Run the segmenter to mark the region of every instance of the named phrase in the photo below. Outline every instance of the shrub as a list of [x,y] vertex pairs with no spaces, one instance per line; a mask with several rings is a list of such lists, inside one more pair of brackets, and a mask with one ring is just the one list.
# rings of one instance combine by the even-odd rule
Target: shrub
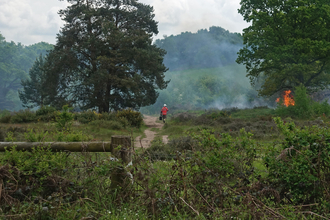
[[314,104],[310,98],[308,97],[306,89],[304,86],[301,85],[295,88],[295,105],[293,106],[294,112],[294,114],[298,116],[300,118],[308,118],[312,116],[313,112],[313,105],[310,104]]
[[118,119],[119,118],[123,118],[127,119],[127,120],[131,126],[137,127],[140,128],[143,122],[143,118],[141,113],[133,110],[131,109],[123,109],[125,110],[118,111],[116,115]]
[[205,114],[206,118],[212,119],[215,120],[219,118],[225,117],[229,117],[230,116],[230,112],[225,111],[221,111],[217,110],[218,111],[212,111],[209,113],[207,113]]
[[58,111],[54,111],[54,112],[49,113],[45,115],[41,115],[37,116],[37,121],[48,122],[52,121],[56,121],[56,117],[57,118],[59,113]]
[[35,132],[33,131],[35,130],[31,129],[29,130],[27,131],[29,132],[24,133],[24,138],[25,136],[26,141],[31,142],[40,142],[44,141],[45,138],[48,134],[47,130],[46,132],[39,131]]
[[326,101],[325,101],[321,103],[315,102],[313,104],[313,112],[315,116],[328,115],[329,117],[330,113],[330,106],[328,102]]
[[252,139],[253,134],[246,132],[244,128],[240,130],[240,136],[235,139],[231,137],[231,135],[224,133],[220,134],[219,137],[206,130],[202,130],[200,134],[191,136],[197,140],[202,150],[200,151],[205,153],[201,155],[201,159],[209,170],[215,173],[225,179],[230,178],[240,173],[244,175],[252,172],[253,168],[253,162],[256,156],[255,143]]
[[98,114],[98,119],[100,120],[113,121],[117,119],[116,117],[116,113],[114,112],[110,112],[106,113],[108,112],[103,112],[102,114]]
[[81,123],[86,124],[99,119],[98,115],[100,115],[94,111],[88,110],[89,111],[85,111],[77,114],[75,114],[76,121],[77,120]]
[[43,106],[39,108],[36,112],[36,116],[41,116],[50,114],[56,112],[56,109],[54,107],[50,106]]
[[330,147],[329,143],[330,139],[330,134],[329,129],[322,127],[316,126],[301,128],[296,127],[293,122],[284,123],[278,116],[275,121],[280,131],[285,137],[284,141],[277,147],[271,147],[264,159],[266,166],[268,166],[269,180],[273,186],[276,186],[282,197],[288,199],[295,204],[307,204],[325,201],[329,201],[330,197],[329,191],[330,189],[330,161],[329,157],[330,153]]
[[10,151],[6,151],[0,159],[0,164],[6,164],[11,166],[15,166],[16,169],[25,176],[27,177],[31,176],[38,177],[38,181],[43,181],[49,176],[56,170],[61,170],[64,168],[67,158],[65,153],[56,153],[52,152],[50,148],[46,147],[39,147],[33,148],[32,152],[17,151],[14,146]]
[[37,119],[35,112],[32,111],[28,109],[24,109],[26,110],[21,110],[15,113],[11,118],[11,123],[24,123],[35,122]]
[[3,115],[0,119],[0,123],[10,123],[11,121],[12,116],[9,114],[7,115]]
[[68,105],[64,105],[62,109],[62,112],[58,114],[56,118],[56,123],[57,121],[56,127],[61,130],[70,130],[71,128],[74,117],[72,113],[69,112],[70,108],[69,109]]
[[10,111],[6,110],[0,110],[0,123],[10,123],[11,117]]
[[171,160],[176,157],[176,153],[178,152],[182,153],[186,151],[192,152],[190,151],[194,150],[199,149],[199,147],[197,141],[190,136],[184,136],[186,137],[181,137],[172,139],[167,143],[169,144],[164,144],[162,138],[160,137],[155,138],[151,143],[150,147],[146,149],[145,155],[149,158],[153,160]]

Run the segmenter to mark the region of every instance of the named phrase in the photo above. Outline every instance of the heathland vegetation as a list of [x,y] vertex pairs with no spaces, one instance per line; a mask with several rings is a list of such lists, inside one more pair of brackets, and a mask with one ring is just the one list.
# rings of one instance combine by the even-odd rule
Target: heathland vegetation
[[[103,219],[184,219],[188,218],[205,219],[209,218],[216,219],[245,218],[249,219],[304,218],[310,219],[329,218],[329,147],[330,106],[325,102],[321,104],[309,100],[304,87],[296,88],[295,105],[287,107],[281,104],[275,109],[264,107],[258,107],[251,109],[240,109],[180,111],[173,112],[162,130],[157,131],[159,135],[169,135],[169,142],[165,145],[161,138],[156,137],[149,149],[135,148],[132,165],[125,168],[133,177],[128,176],[121,189],[114,190],[111,186],[111,177],[120,165],[120,161],[114,161],[111,153],[87,153],[51,152],[47,147],[43,149],[35,148],[32,152],[8,151],[2,154],[0,174],[2,179],[1,207],[3,215],[16,219],[40,218],[45,219],[78,219],[82,218]],[[112,135],[122,134],[136,136],[142,134],[144,129],[141,113],[130,110],[100,114],[92,111],[75,113],[66,106],[60,111],[50,107],[45,106],[35,112],[27,110],[14,113],[2,112],[0,137],[2,141],[25,141],[32,142],[55,141],[82,141],[86,143],[95,140],[109,141]]]
[[[133,145],[132,163],[126,166],[111,153],[71,152],[52,152],[48,146],[34,148],[31,152],[12,149],[0,154],[0,217],[8,219],[285,219],[330,219],[330,213],[330,106],[327,100],[317,102],[311,98],[312,93],[328,87],[330,4],[326,1],[254,1],[242,0],[239,12],[252,25],[240,34],[228,32],[218,26],[192,33],[187,32],[176,36],[167,36],[153,44],[151,37],[157,30],[152,8],[136,1],[83,1],[69,0],[75,4],[60,12],[66,23],[58,36],[58,44],[45,56],[35,56],[36,61],[29,71],[29,79],[23,81],[20,96],[25,106],[35,107],[14,112],[10,105],[0,109],[0,142],[81,142],[82,146],[92,141],[110,141],[112,135],[130,135],[133,141],[144,134],[143,112],[158,116],[160,108],[166,102],[170,109],[168,120],[162,129],[149,128],[158,133],[148,149]],[[7,42],[0,38],[0,73],[19,78],[23,72],[18,69],[11,74],[16,61],[5,65],[4,48],[16,48],[16,44]],[[235,64],[235,60],[245,65],[249,80],[242,65]],[[162,135],[168,135],[168,143],[163,142]],[[113,187],[119,176],[120,187]],[[7,95],[5,100],[10,101],[12,96]]]

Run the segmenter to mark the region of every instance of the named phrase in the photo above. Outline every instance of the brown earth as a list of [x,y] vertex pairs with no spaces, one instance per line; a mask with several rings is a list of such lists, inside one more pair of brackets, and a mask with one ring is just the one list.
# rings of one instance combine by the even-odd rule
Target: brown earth
[[[140,147],[147,148],[151,146],[151,142],[155,137],[157,134],[157,132],[153,131],[151,131],[152,128],[156,128],[160,130],[165,125],[162,123],[157,123],[158,119],[158,117],[148,116],[149,115],[144,115],[144,122],[148,129],[146,129],[144,133],[145,133],[146,137],[141,139],[141,136],[138,136],[135,140],[134,146],[136,147]],[[163,143],[167,144],[168,142],[168,137],[169,136],[165,135],[163,136],[162,137]]]

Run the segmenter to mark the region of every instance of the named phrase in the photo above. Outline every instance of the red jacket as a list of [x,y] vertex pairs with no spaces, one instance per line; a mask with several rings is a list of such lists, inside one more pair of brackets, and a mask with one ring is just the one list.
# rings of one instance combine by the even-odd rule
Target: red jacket
[[161,110],[162,115],[166,115],[169,110],[168,109],[168,108],[164,106]]

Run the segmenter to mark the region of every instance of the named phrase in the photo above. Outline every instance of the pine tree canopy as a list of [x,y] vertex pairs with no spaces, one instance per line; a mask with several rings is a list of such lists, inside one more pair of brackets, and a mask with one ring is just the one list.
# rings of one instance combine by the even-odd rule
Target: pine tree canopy
[[85,109],[97,107],[100,112],[105,112],[129,107],[137,109],[154,103],[158,96],[157,90],[165,89],[168,83],[164,79],[164,74],[167,70],[163,63],[163,58],[166,52],[152,44],[152,35],[158,33],[157,23],[154,19],[153,7],[140,3],[136,0],[68,0],[72,5],[58,13],[66,23],[57,36],[57,43],[47,58],[45,65],[45,71],[48,78],[45,82],[51,102],[46,104],[61,105],[65,103],[76,104]]

